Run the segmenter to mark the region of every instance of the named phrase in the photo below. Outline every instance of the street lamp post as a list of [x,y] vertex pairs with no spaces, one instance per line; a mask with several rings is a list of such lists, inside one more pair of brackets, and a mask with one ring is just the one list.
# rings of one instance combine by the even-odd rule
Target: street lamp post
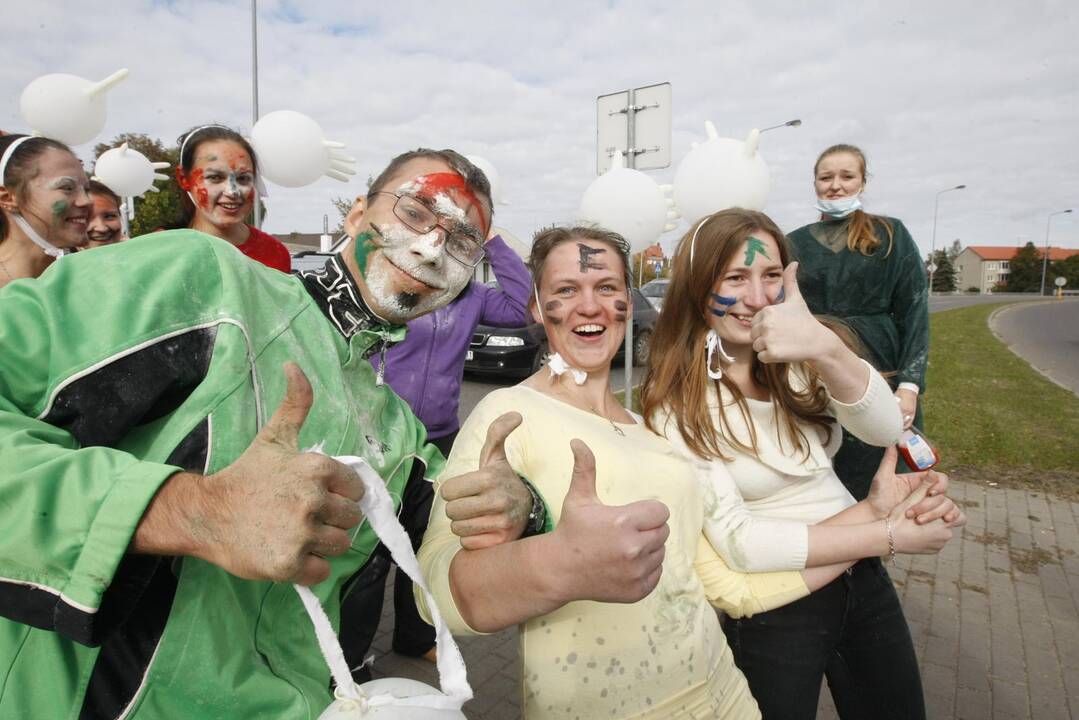
[[931,268],[929,282],[929,294],[931,297],[933,290],[933,278],[936,267],[934,259],[935,251],[935,244],[937,221],[939,206],[939,199],[941,195],[948,192],[967,188],[965,184],[961,184],[941,191],[936,193],[930,256],[930,262]]
[[799,119],[794,119],[778,125],[771,126],[760,130],[761,133],[772,130],[784,127],[797,127],[801,125],[802,121]]
[[1060,211],[1049,214],[1047,221],[1046,237],[1040,288],[1040,294],[1044,295],[1047,265],[1049,254],[1049,238],[1051,218],[1056,215],[1072,213],[1072,208]]

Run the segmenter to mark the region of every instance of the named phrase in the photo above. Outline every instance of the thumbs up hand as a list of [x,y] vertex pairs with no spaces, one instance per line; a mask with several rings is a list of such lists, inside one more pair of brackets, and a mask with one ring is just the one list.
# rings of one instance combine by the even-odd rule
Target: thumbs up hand
[[522,423],[520,413],[510,412],[500,416],[489,426],[485,443],[481,451],[478,470],[442,481],[440,491],[446,503],[445,513],[451,521],[451,531],[460,537],[462,548],[469,550],[481,549],[519,538],[525,529],[532,506],[532,495],[507,461],[505,447],[506,438]]
[[230,466],[210,476],[195,476],[200,491],[190,494],[197,507],[188,508],[192,525],[191,535],[198,545],[191,554],[213,563],[239,577],[256,580],[291,581],[310,586],[327,578],[331,569],[324,557],[342,555],[350,546],[349,530],[363,518],[357,503],[363,494],[363,483],[351,469],[322,454],[299,452],[298,437],[313,402],[313,391],[301,368],[292,362],[285,365],[287,393],[269,422],[261,429],[244,453]]
[[800,291],[797,279],[798,262],[791,262],[783,272],[784,302],[761,309],[753,316],[751,333],[753,348],[761,362],[769,363],[809,361],[833,352],[841,342],[836,335],[825,327],[813,316]]
[[554,561],[559,569],[558,576],[564,601],[586,600],[631,603],[642,599],[654,589],[660,578],[665,551],[664,544],[669,534],[669,510],[663,503],[653,500],[640,501],[621,506],[607,506],[597,497],[595,459],[590,449],[581,440],[572,440],[574,463],[570,486],[563,503],[561,517],[551,537],[557,541]]

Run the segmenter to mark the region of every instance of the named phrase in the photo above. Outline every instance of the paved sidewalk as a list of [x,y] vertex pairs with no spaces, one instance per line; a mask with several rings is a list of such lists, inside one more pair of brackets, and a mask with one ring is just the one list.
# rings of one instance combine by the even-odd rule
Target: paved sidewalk
[[[1079,716],[1079,505],[1038,493],[954,482],[950,494],[964,505],[970,521],[961,538],[954,539],[939,556],[901,556],[892,572],[909,622],[921,665],[929,718],[975,720],[1060,720]],[[464,707],[466,715],[477,720],[504,720],[520,717],[516,630],[508,630],[492,636],[466,639],[461,643],[476,698]],[[391,653],[392,603],[387,600],[383,620],[373,646],[375,677],[391,675],[410,677],[437,684],[433,664]],[[827,689],[823,689],[819,715],[822,720],[836,718]]]

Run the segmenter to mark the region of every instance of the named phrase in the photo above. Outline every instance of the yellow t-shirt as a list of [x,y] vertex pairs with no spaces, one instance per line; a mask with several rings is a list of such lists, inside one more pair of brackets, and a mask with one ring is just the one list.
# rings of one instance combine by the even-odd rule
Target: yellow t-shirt
[[[738,671],[709,601],[730,614],[747,615],[776,607],[809,594],[799,572],[743,574],[729,570],[701,534],[704,515],[700,482],[693,470],[666,441],[639,424],[619,424],[620,435],[608,420],[565,404],[523,385],[489,393],[463,425],[442,477],[446,478],[476,470],[489,423],[506,411],[520,412],[524,423],[507,438],[506,451],[511,466],[534,484],[545,500],[556,526],[570,479],[573,461],[569,443],[575,437],[587,443],[596,457],[598,497],[607,505],[621,505],[645,499],[658,499],[671,510],[670,529],[661,579],[652,594],[635,604],[577,601],[520,625],[524,717],[534,720],[541,718],[759,718],[759,712],[742,674]],[[419,558],[442,613],[455,633],[475,634],[458,613],[449,588],[449,564],[461,545],[450,529],[443,501],[437,490],[431,519]]]

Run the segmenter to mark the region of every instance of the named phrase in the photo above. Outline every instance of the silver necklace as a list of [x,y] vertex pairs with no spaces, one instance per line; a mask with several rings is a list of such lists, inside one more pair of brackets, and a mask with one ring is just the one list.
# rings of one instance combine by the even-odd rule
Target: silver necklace
[[1,258],[0,260],[0,268],[2,268],[5,274],[6,274],[10,281],[15,281],[16,279],[12,273],[11,273],[6,264]]
[[619,435],[625,437],[624,431],[613,422],[608,416],[601,413],[593,406],[589,406],[590,410],[597,415],[607,420],[610,424],[613,430]]

